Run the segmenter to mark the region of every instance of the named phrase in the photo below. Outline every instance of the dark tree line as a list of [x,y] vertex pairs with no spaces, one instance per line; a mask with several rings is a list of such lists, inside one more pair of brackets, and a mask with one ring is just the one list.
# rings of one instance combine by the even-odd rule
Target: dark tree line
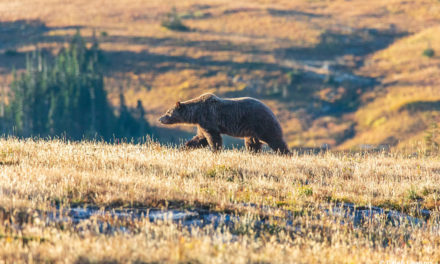
[[96,40],[93,43],[91,47],[87,48],[85,41],[78,32],[73,38],[68,47],[62,49],[55,57],[51,58],[44,53],[37,51],[27,58],[26,71],[20,74],[14,73],[14,80],[11,85],[11,93],[1,121],[1,128],[4,134],[12,134],[23,137],[38,136],[42,137],[51,136],[64,136],[70,139],[77,140],[85,138],[101,138],[105,140],[110,140],[114,138],[138,138],[150,133],[150,128],[144,117],[145,112],[140,100],[135,110],[127,109],[123,95],[121,94],[119,111],[115,111],[109,104],[104,86],[103,55]]

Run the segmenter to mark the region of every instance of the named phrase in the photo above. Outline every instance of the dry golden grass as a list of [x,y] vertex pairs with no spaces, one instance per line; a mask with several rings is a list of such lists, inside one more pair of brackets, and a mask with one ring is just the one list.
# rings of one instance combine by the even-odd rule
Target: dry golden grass
[[[123,144],[115,145],[96,142],[66,142],[60,141],[0,139],[0,258],[10,262],[103,262],[238,263],[260,262],[269,263],[376,263],[382,260],[439,261],[440,236],[438,228],[440,201],[440,161],[438,157],[407,157],[397,154],[346,154],[328,153],[316,155],[297,155],[286,157],[265,153],[257,155],[236,150],[213,153],[207,150],[182,151],[150,142],[142,145]],[[111,235],[97,233],[98,224],[91,219],[80,232],[68,223],[62,226],[39,219],[35,212],[56,210],[57,206],[69,207],[73,205],[94,205],[108,207],[195,208],[202,207],[217,211],[234,211],[243,216],[233,229],[222,231],[211,226],[191,230],[171,222],[151,222],[143,219],[124,223],[130,233],[117,232]],[[422,227],[407,225],[395,227],[386,224],[385,219],[355,227],[349,224],[341,225],[335,216],[327,215],[319,208],[342,202],[352,202],[358,205],[373,205],[400,210],[416,216],[419,208],[431,209],[431,220]],[[270,217],[272,224],[257,235],[257,230],[249,229],[259,217]],[[283,220],[286,210],[296,213],[292,224],[299,232],[288,228]],[[254,203],[256,207],[244,207],[243,203]],[[270,206],[270,210],[259,209],[261,205]]]
[[[439,88],[440,84],[439,75],[440,27],[436,26],[398,41],[386,49],[376,54],[368,60],[364,70],[373,76],[383,78],[382,86],[365,95],[365,98],[373,99],[358,110],[355,117],[358,121],[357,134],[355,138],[344,143],[341,148],[367,143],[376,144],[387,143],[388,138],[393,137],[393,142],[400,149],[418,145],[424,145],[424,136],[432,123],[436,124],[440,122],[439,108],[440,104],[440,95]],[[422,55],[426,48],[432,49],[438,54],[431,58]],[[440,139],[437,134],[436,141]]]

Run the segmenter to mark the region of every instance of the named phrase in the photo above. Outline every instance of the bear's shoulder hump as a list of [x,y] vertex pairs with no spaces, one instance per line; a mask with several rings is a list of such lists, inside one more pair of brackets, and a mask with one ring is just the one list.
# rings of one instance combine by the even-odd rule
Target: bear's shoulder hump
[[199,98],[200,101],[206,101],[215,100],[219,100],[221,99],[214,94],[210,93],[204,93],[206,94],[202,94]]

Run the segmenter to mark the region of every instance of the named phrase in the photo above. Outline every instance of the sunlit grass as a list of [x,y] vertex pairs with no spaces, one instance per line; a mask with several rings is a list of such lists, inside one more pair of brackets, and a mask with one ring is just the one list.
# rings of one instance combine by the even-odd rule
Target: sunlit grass
[[[183,151],[149,142],[137,145],[127,144],[114,145],[97,142],[66,142],[60,141],[1,139],[0,144],[0,257],[9,261],[25,260],[29,258],[42,261],[89,261],[232,262],[236,263],[261,262],[323,262],[375,262],[386,259],[401,260],[434,260],[440,257],[434,249],[440,247],[440,237],[436,225],[440,203],[440,160],[436,157],[406,157],[400,154],[374,153],[343,154],[331,153],[282,156],[265,153],[257,155],[238,150],[213,153],[207,150]],[[92,220],[81,233],[73,226],[67,223],[63,225],[42,221],[34,212],[56,210],[60,207],[78,206],[175,208],[184,209],[203,208],[221,212],[236,212],[244,217],[228,231],[207,227],[188,230],[176,223],[139,220],[125,224],[131,233],[117,232],[109,236],[97,233]],[[362,205],[374,205],[406,212],[416,216],[421,207],[432,211],[432,220],[422,228],[409,225],[397,227],[386,225],[384,221],[367,223],[360,226],[342,225],[332,216],[324,214],[319,208],[344,201]],[[294,229],[281,220],[274,220],[267,230],[259,231],[251,228],[259,217],[284,217],[285,210],[295,212]],[[261,205],[266,205],[273,209],[267,212]],[[256,207],[242,206],[251,203]]]
[[[439,82],[438,75],[439,69],[438,65],[439,61],[438,55],[430,58],[423,55],[424,50],[429,47],[436,51],[440,49],[439,43],[440,37],[440,28],[436,26],[422,31],[416,34],[403,38],[384,50],[377,53],[367,61],[364,71],[374,76],[383,78],[382,85],[363,96],[367,102],[356,112],[357,128],[357,133],[356,137],[344,143],[341,148],[357,146],[366,142],[373,144],[389,144],[389,138],[394,137],[393,145],[400,149],[410,149],[414,146],[425,145],[423,137],[432,123],[438,123],[440,119],[438,108],[434,106],[440,101],[440,95],[438,91]],[[419,104],[419,108],[411,108],[410,104]],[[440,139],[436,137],[436,142]]]
[[[198,203],[211,205],[218,209],[233,208],[237,203],[247,202],[263,205],[275,206],[276,202],[284,201],[293,205],[309,202],[321,202],[342,200],[364,205],[380,205],[384,200],[404,209],[411,208],[411,201],[405,200],[407,191],[415,186],[419,193],[425,188],[432,189],[432,193],[424,197],[420,205],[428,209],[434,209],[436,205],[430,202],[436,199],[436,184],[439,179],[439,161],[437,157],[427,157],[422,159],[406,158],[402,155],[374,154],[363,153],[349,155],[328,153],[316,155],[299,155],[295,154],[291,157],[282,157],[268,153],[255,155],[240,150],[226,151],[216,154],[206,150],[182,151],[152,143],[137,145],[126,144],[112,145],[97,142],[65,143],[58,141],[35,141],[3,140],[1,153],[2,171],[2,188],[16,195],[2,197],[3,201],[29,202],[28,195],[33,194],[32,203],[40,202],[44,203],[56,201],[108,205],[115,203],[150,205],[164,200],[185,202],[188,206]],[[313,195],[303,196],[300,190],[305,184]],[[14,183],[18,182],[27,185],[20,188]]]

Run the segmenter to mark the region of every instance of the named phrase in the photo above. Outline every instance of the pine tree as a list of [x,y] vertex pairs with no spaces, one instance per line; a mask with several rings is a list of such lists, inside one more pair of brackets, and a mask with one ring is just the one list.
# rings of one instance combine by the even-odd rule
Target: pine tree
[[145,119],[145,111],[141,100],[139,100],[137,101],[136,114],[137,121],[139,124],[139,128],[138,135],[139,137],[143,137],[146,133],[148,133],[150,129]]
[[12,125],[18,136],[48,135],[55,136],[65,135],[72,139],[92,138],[97,135],[108,140],[115,130],[120,137],[138,137],[140,133],[139,127],[144,123],[144,119],[134,118],[131,112],[125,104],[125,99],[121,93],[121,105],[119,118],[115,116],[107,100],[107,95],[104,85],[103,57],[95,37],[90,49],[88,49],[82,36],[77,32],[68,47],[61,50],[52,63],[38,50],[28,57],[26,63],[26,71],[19,75],[15,74],[13,83],[11,84],[12,94],[7,111],[7,120],[4,124],[11,124],[8,130],[12,130]]

